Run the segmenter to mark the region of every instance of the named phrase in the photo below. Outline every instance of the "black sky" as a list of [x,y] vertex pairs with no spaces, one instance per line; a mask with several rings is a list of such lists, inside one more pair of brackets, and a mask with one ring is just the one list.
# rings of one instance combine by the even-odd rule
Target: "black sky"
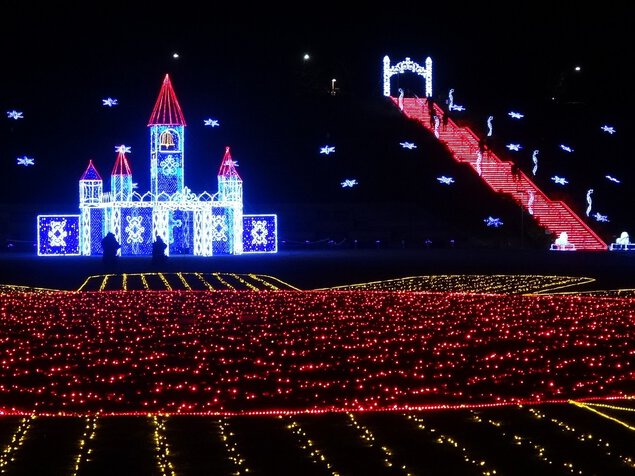
[[[315,144],[299,144],[300,137],[312,137],[302,124],[324,124],[334,113],[320,107],[327,99],[331,79],[336,77],[342,96],[369,104],[381,97],[381,58],[387,54],[397,62],[407,56],[422,63],[427,56],[434,58],[434,92],[440,101],[454,87],[458,102],[469,103],[471,117],[476,120],[508,106],[529,107],[556,95],[560,101],[583,101],[623,127],[633,123],[625,111],[633,106],[631,67],[633,55],[634,8],[621,1],[613,6],[575,2],[510,2],[502,7],[483,2],[437,4],[407,1],[375,6],[367,2],[298,2],[292,7],[270,2],[224,4],[193,2],[33,2],[12,0],[4,3],[4,44],[0,97],[1,111],[24,110],[24,121],[2,120],[3,163],[2,201],[66,202],[75,208],[76,182],[90,158],[107,177],[115,157],[114,146],[121,143],[132,146],[131,163],[140,188],[146,189],[149,173],[147,121],[164,75],[169,73],[188,123],[186,141],[186,180],[193,189],[215,190],[214,177],[225,145],[230,146],[250,187],[270,200],[293,200],[293,196],[275,193],[292,180],[310,180],[311,168],[301,177],[304,164],[316,159],[308,153],[329,137],[329,126],[315,128]],[[35,156],[37,165],[28,169],[15,167],[16,156]],[[212,131],[201,124],[206,117],[218,118],[223,126]],[[121,105],[111,109],[101,106],[101,98],[116,97]],[[571,74],[575,64],[584,68],[580,75]],[[322,114],[322,121],[306,119],[313,114]],[[301,58],[305,52],[312,56],[308,63]]]

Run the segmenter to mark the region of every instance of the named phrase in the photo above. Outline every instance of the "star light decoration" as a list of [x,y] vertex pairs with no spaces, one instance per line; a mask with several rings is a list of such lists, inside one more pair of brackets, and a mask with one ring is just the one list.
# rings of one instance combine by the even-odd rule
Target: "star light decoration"
[[569,146],[562,144],[561,143],[560,148],[563,150],[570,153],[574,151],[574,149]]
[[323,154],[328,155],[335,152],[335,148],[336,147],[327,145],[320,148],[320,154]]
[[524,114],[512,111],[511,110],[508,114],[511,118],[516,119],[522,119],[524,116]]
[[503,225],[503,223],[500,218],[490,216],[483,220],[484,221],[488,227],[493,227],[497,228]]
[[551,178],[556,184],[565,185],[569,182],[564,178],[556,175]]
[[440,183],[444,184],[449,185],[455,182],[455,181],[452,177],[442,176],[441,177],[437,177],[437,179]]
[[606,132],[612,135],[613,134],[616,132],[615,128],[612,126],[604,125],[602,126],[601,127],[602,131]]
[[219,127],[219,120],[218,120],[210,118],[204,120],[204,125],[206,126],[215,127]]
[[351,188],[356,185],[358,185],[358,181],[355,179],[346,179],[342,182],[341,183],[341,187],[344,188],[348,187]]
[[604,215],[602,215],[598,212],[597,212],[592,216],[599,222],[609,222],[608,216]]
[[122,145],[116,146],[115,147],[115,152],[122,153],[131,153],[131,147],[120,144]]
[[34,165],[34,159],[26,156],[22,156],[24,157],[18,157],[17,160],[17,165],[26,166]]
[[511,151],[518,151],[523,148],[522,147],[520,144],[507,144],[506,147]]
[[114,106],[118,105],[118,100],[114,98],[109,97],[105,99],[102,99],[103,106],[113,107]]
[[612,175],[606,175],[605,177],[610,181],[614,182],[615,183],[621,183],[621,181],[620,180],[616,178],[611,176]]
[[23,113],[19,111],[13,110],[9,111],[7,111],[7,114],[8,118],[15,119],[13,120],[23,119]]
[[412,150],[412,149],[416,149],[417,147],[414,143],[410,142],[399,142],[403,149],[404,148]]

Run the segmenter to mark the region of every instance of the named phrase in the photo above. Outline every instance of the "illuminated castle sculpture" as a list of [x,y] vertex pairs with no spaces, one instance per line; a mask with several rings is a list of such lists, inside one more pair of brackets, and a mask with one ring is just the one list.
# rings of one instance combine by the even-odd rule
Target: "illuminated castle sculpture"
[[237,171],[227,146],[217,175],[218,191],[213,195],[207,192],[195,194],[184,184],[184,131],[186,123],[168,75],[166,75],[148,124],[150,132],[150,154],[151,190],[142,195],[134,191],[131,169],[127,159],[125,146],[120,147],[110,179],[110,192],[104,192],[103,180],[91,160],[79,183],[79,215],[41,215],[37,217],[38,255],[102,255],[101,241],[106,233],[112,232],[121,246],[121,255],[151,255],[152,243],[159,235],[168,245],[166,253],[189,254],[205,256],[277,251],[277,215],[247,215],[243,213],[243,182]]

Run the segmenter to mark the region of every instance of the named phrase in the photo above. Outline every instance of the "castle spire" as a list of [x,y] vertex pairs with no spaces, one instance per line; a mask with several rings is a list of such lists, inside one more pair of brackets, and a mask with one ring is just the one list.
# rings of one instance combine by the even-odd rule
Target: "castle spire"
[[226,179],[232,179],[242,181],[235,167],[238,164],[232,158],[230,152],[230,147],[226,145],[225,153],[217,176]]
[[118,151],[118,155],[115,164],[111,173],[111,175],[116,175],[125,176],[132,175],[131,169],[127,158],[123,149]]
[[101,181],[102,179],[91,160],[89,160],[89,162],[88,166],[83,175],[82,175],[80,180],[90,180]]
[[168,74],[166,74],[163,81],[158,97],[149,120],[148,126],[159,125],[184,126],[186,125],[184,117],[179,103],[175,94]]

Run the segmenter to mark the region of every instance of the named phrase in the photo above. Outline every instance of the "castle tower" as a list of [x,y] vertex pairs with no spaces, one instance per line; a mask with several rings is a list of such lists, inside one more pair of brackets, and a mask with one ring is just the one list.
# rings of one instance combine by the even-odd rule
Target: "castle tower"
[[111,200],[115,202],[128,201],[132,199],[132,173],[124,151],[123,145],[119,150],[117,158],[111,174]]
[[91,159],[86,170],[80,179],[79,184],[79,189],[80,207],[100,204],[103,196],[103,181],[100,175],[94,166]]
[[226,147],[224,156],[221,163],[217,178],[218,180],[218,200],[222,202],[233,202],[237,204],[242,208],[243,196],[243,181],[235,169],[236,164],[233,160],[230,153],[230,148]]
[[148,124],[150,128],[151,174],[151,192],[156,200],[165,200],[175,193],[183,191],[184,183],[184,128],[186,124],[180,106],[173,89],[168,75],[166,74]]

